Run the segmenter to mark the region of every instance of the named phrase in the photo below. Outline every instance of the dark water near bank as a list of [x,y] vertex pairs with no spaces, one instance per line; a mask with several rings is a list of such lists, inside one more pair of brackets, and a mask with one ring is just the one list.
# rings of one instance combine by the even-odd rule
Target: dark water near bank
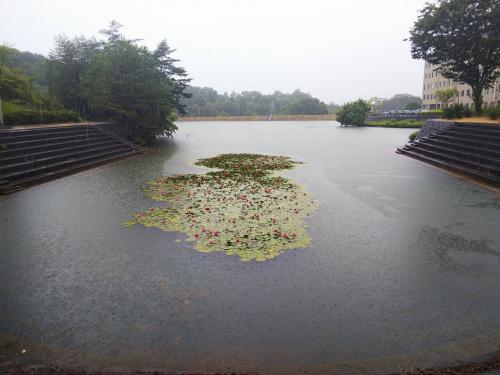
[[[190,369],[217,371],[222,369],[288,372],[284,366],[304,369],[333,369],[338,362],[348,362],[354,366],[362,360],[378,361],[424,364],[465,359],[500,349],[500,195],[393,152],[397,146],[404,144],[411,130],[393,129],[336,128],[336,123],[315,122],[279,123],[236,123],[181,123],[174,140],[163,139],[156,152],[67,177],[0,198],[0,348],[26,348],[25,357],[75,366],[99,367]],[[321,205],[308,222],[313,247],[287,252],[273,260],[260,263],[241,263],[237,257],[195,252],[182,235],[139,226],[127,228],[121,224],[131,218],[131,214],[157,205],[142,195],[141,188],[147,180],[160,176],[204,170],[187,165],[194,159],[230,152],[246,152],[285,155],[307,163],[286,174],[307,187]]]

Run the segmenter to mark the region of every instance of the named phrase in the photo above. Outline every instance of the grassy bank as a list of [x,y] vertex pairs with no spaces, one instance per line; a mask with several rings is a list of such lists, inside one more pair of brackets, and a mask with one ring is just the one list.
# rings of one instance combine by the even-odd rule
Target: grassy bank
[[365,126],[372,127],[377,127],[398,128],[420,128],[424,125],[424,120],[407,119],[403,120],[387,119],[388,120],[376,121],[366,122]]
[[[177,121],[265,121],[269,120],[267,116],[224,116],[202,117],[185,116],[183,117],[179,117]],[[336,121],[336,115],[332,114],[330,115],[273,115],[272,121]]]

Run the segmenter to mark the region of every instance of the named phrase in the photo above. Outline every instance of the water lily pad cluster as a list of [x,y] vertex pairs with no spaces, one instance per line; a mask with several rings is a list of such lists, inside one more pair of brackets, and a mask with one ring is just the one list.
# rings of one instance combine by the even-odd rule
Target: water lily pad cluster
[[273,176],[273,171],[294,168],[298,163],[287,157],[252,154],[224,154],[214,157],[196,161],[195,165],[218,169],[202,175],[191,174],[162,177],[151,181],[145,191],[148,196],[157,201],[165,201],[165,206],[152,208],[145,212],[136,212],[134,220],[127,225],[141,224],[147,227],[153,227],[166,231],[177,231],[186,233],[189,240],[195,241],[195,249],[201,252],[223,252],[228,255],[237,255],[243,261],[272,259],[285,250],[306,247],[311,241],[306,231],[304,219],[316,209],[317,205],[303,187],[281,176]]

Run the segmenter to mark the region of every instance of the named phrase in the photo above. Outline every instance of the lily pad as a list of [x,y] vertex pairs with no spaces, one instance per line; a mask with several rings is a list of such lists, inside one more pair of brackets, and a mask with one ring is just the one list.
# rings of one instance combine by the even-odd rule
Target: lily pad
[[211,158],[196,160],[195,165],[218,169],[203,175],[191,174],[162,177],[151,181],[145,191],[146,195],[156,201],[167,202],[163,207],[154,207],[144,212],[136,212],[134,220],[127,222],[127,226],[141,224],[147,227],[154,227],[164,231],[176,231],[186,233],[189,240],[195,241],[195,249],[203,253],[222,252],[228,255],[238,255],[242,261],[265,261],[274,258],[284,251],[308,246],[311,240],[305,229],[304,219],[316,210],[317,204],[303,187],[281,176],[274,176],[273,171],[293,168],[300,163],[283,156],[271,156],[255,154],[224,154]]

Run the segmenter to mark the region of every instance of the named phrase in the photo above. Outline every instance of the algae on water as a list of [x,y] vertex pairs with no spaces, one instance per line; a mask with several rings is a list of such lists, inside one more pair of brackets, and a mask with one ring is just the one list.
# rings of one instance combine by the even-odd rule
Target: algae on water
[[317,208],[317,204],[303,187],[283,177],[273,175],[273,171],[294,168],[299,162],[292,161],[289,157],[252,154],[224,154],[215,157],[197,160],[195,165],[218,169],[203,175],[192,174],[163,177],[151,181],[145,191],[148,196],[154,200],[168,202],[162,207],[152,208],[145,212],[137,212],[134,219],[126,225],[141,224],[147,227],[153,227],[166,231],[176,231],[186,233],[189,240],[195,241],[195,249],[201,252],[223,252],[229,255],[238,255],[242,261],[264,261],[275,257],[285,250],[306,247],[311,241],[306,231],[304,219]]

